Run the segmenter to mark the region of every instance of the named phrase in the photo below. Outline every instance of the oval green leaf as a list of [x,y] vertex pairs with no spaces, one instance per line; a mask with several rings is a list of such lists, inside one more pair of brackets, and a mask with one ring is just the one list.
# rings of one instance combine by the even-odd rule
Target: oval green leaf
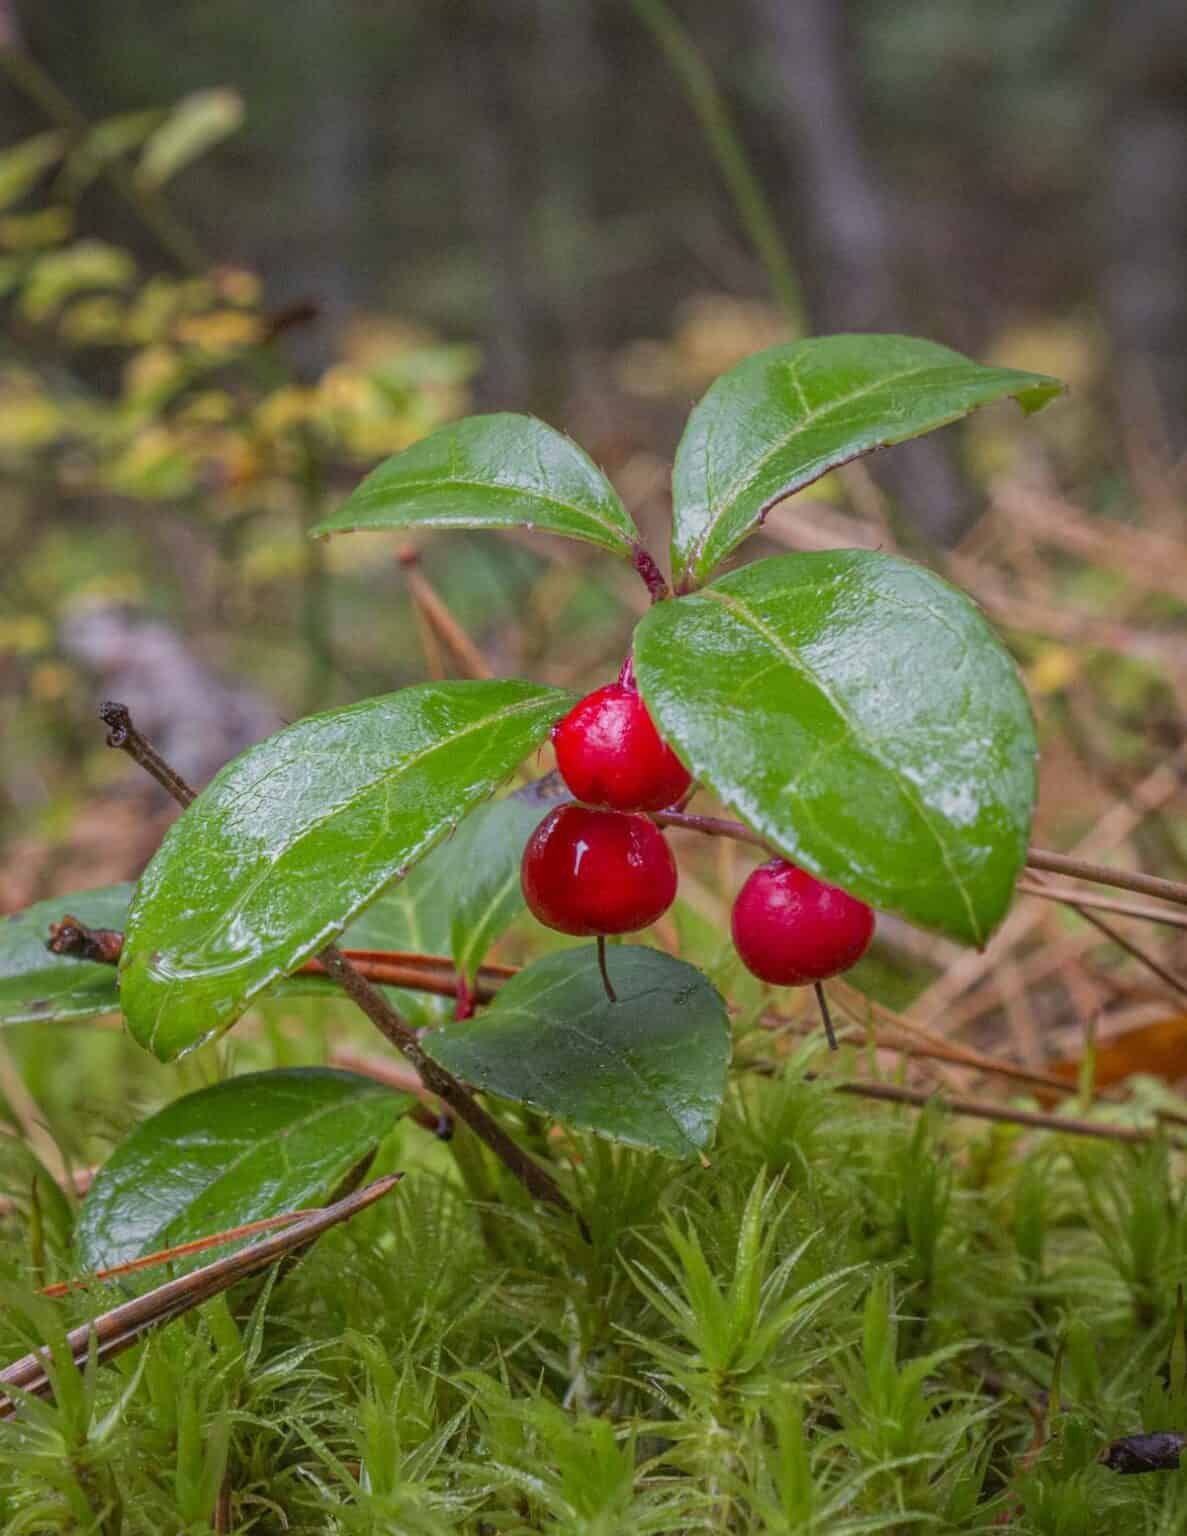
[[437,1028],[422,1039],[426,1050],[456,1076],[484,1090],[625,1143],[677,1157],[691,1156],[711,1142],[723,1099],[730,1048],[730,1030],[724,1001],[703,975],[693,967],[656,950],[640,946],[610,947],[606,960],[618,1000],[611,1004],[604,989],[593,944],[544,956],[502,986],[493,1004],[473,1019]]
[[338,511],[310,531],[316,536],[356,530],[400,530],[416,527],[491,529],[521,527],[580,539],[629,559],[640,535],[611,485],[585,453],[564,434],[529,416],[502,413],[471,417],[446,426],[385,461],[362,482]]
[[502,781],[538,742],[569,701],[563,692],[518,681],[468,681],[426,684],[299,721],[225,766],[169,832],[139,883],[128,920],[120,969],[120,998],[129,1027],[137,1039],[166,1061],[198,1046],[233,1024],[253,998],[331,941],[392,882],[401,877]]
[[[372,1153],[414,1100],[361,1076],[327,1068],[278,1069],[229,1079],[176,1100],[138,1126],[101,1167],[83,1203],[75,1236],[80,1269],[93,1271],[275,1215],[327,1203]],[[210,1261],[211,1255],[204,1252],[176,1262],[181,1271]]]
[[948,348],[928,341],[896,335],[841,335],[800,341],[756,353],[716,380],[691,414],[677,452],[673,475],[674,507],[672,562],[677,591],[699,586],[746,536],[757,529],[776,502],[839,466],[876,449],[908,440],[960,419],[981,404],[1013,396],[1028,414],[1039,409],[1064,388],[1059,381],[1042,375],[981,365]]
[[874,905],[967,943],[983,944],[1005,911],[1025,855],[1035,792],[1036,739],[1030,708],[1015,666],[970,599],[932,573],[907,561],[866,551],[844,550],[779,557],[754,563],[691,596],[653,606],[635,632],[635,662],[639,685],[654,719],[691,771],[783,854]]
[[133,890],[132,884],[119,884],[47,899],[0,921],[0,1025],[79,1020],[120,1010],[115,967],[52,954],[46,947],[50,926],[69,913],[91,927],[122,929]]

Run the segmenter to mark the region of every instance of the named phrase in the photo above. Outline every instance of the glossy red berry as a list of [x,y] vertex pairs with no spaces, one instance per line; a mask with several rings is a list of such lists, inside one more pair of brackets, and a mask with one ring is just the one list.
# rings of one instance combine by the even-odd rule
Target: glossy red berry
[[742,887],[733,908],[732,933],[735,946],[746,967],[762,980],[779,985],[805,985],[831,977],[853,966],[868,947],[874,930],[874,913],[866,904],[787,861],[778,858],[753,871]]
[[566,804],[552,811],[535,830],[525,849],[521,870],[523,892],[529,908],[543,924],[565,933],[584,936],[633,932],[650,925],[666,911],[676,895],[677,877],[675,862],[663,834],[647,817]]
[[555,727],[552,734],[559,770],[574,797],[585,804],[627,812],[663,810],[679,800],[691,784],[691,777],[658,733],[636,688],[620,681],[587,694]]

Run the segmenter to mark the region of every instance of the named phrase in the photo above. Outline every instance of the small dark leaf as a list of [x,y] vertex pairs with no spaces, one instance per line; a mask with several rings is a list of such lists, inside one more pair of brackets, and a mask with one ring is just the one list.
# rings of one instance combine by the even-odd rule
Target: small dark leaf
[[683,1158],[711,1142],[723,1100],[731,1034],[723,999],[698,970],[659,951],[639,946],[613,946],[606,957],[618,1001],[607,998],[593,944],[549,955],[524,969],[502,987],[494,1003],[471,1020],[442,1026],[423,1037],[426,1050],[456,1076],[478,1088],[533,1107],[566,1122],[627,1143]]
[[[233,1078],[178,1099],[138,1126],[118,1147],[98,1173],[84,1201],[76,1236],[79,1267],[83,1272],[109,1268],[145,1254],[274,1215],[325,1203],[391,1130],[413,1101],[368,1078],[331,1069],[281,1069]],[[191,1268],[207,1262],[209,1255],[194,1255],[180,1267]]]

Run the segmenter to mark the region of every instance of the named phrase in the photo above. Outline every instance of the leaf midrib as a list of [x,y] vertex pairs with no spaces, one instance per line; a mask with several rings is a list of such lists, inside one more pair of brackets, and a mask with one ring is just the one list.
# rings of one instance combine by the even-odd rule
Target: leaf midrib
[[739,598],[718,588],[706,588],[698,595],[724,606],[786,661],[787,665],[809,682],[823,695],[871,758],[880,764],[896,783],[907,800],[912,804],[922,824],[934,840],[945,868],[961,896],[975,940],[979,945],[985,940],[970,894],[963,878],[952,864],[948,848],[916,786],[897,766],[887,760],[864,731],[858,729],[851,716],[818,675],[756,614]]
[[[720,510],[709,522],[691,550],[691,560],[686,563],[686,569],[697,565],[710,538],[740,497],[759,477],[769,461],[789,446],[809,427],[824,416],[878,390],[934,370],[937,365],[929,363],[873,382],[845,396],[834,399],[809,411],[785,436],[778,439],[759,459],[749,472],[737,480],[725,493]],[[797,376],[795,380],[802,398],[803,392]],[[715,414],[710,431],[717,419]]]
[[530,488],[499,481],[475,480],[454,476],[423,480],[401,480],[397,486],[384,487],[379,484],[370,489],[364,485],[355,494],[355,501],[368,508],[371,503],[404,491],[438,491],[455,489],[474,490],[519,497],[528,497],[545,505],[554,507],[580,518],[584,518],[605,530],[617,544],[629,550],[630,536],[627,529],[618,525],[591,509]]
[[[352,798],[338,803],[307,825],[299,838],[285,844],[282,852],[285,856],[300,842],[345,810],[352,808],[381,785],[388,786],[398,781],[433,753],[454,746],[468,736],[519,715],[538,710],[545,702],[544,698],[534,697],[507,705],[436,741],[404,760],[392,774],[373,781]],[[231,907],[222,909],[202,936],[189,947],[189,953],[199,951],[231,913],[241,909],[263,882],[272,877],[279,859],[273,859],[259,872]],[[305,954],[307,941],[303,941],[294,953],[283,958],[241,995],[240,1000],[247,1003],[318,947],[316,942]],[[187,985],[188,978],[179,978],[170,983],[160,1001],[149,1037],[149,1048],[155,1050],[157,1035],[175,989]],[[339,933],[393,882],[389,880],[350,909],[336,929]],[[427,844],[413,845],[407,857],[427,851],[445,836],[448,824]],[[320,942],[330,942],[328,936]]]
[[[728,515],[741,495],[754,484],[771,459],[791,445],[799,435],[826,416],[878,390],[910,378],[941,371],[956,364],[934,362],[877,380],[845,396],[831,400],[809,410],[786,436],[781,438],[764,453],[752,470],[737,479],[725,494],[720,510],[709,522],[690,548],[689,558],[684,563],[685,573],[699,566],[709,540]],[[1000,383],[1011,377],[1018,378],[1017,388],[1023,388],[1022,378],[1016,370],[981,369],[981,375],[996,375]],[[792,359],[788,365],[791,379],[802,401],[806,399],[797,369],[798,359]],[[773,499],[777,501],[804,487],[793,480],[787,488]],[[859,452],[840,459],[834,467],[861,456]],[[716,426],[719,410],[707,430],[706,439]],[[968,411],[963,409],[948,420],[957,420]],[[704,483],[709,486],[708,466],[706,462]],[[813,475],[811,479],[819,479],[826,470]]]

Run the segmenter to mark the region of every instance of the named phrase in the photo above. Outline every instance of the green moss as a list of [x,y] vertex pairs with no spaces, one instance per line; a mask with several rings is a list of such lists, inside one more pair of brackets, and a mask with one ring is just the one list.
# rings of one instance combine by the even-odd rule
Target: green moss
[[[1187,1207],[1171,1150],[1056,1137],[842,1099],[806,1076],[806,1054],[772,1078],[746,1074],[733,1087],[710,1168],[682,1166],[578,1136],[556,1168],[590,1222],[590,1244],[553,1212],[530,1207],[479,1145],[461,1137],[461,1156],[405,1124],[381,1151],[380,1165],[409,1170],[398,1194],[333,1233],[275,1282],[243,1289],[171,1325],[112,1366],[81,1374],[58,1364],[58,1396],[0,1425],[0,1512],[5,1533],[207,1531],[225,1489],[234,1531],[277,1532],[861,1532],[915,1528],[988,1533],[1008,1517],[1011,1529],[1053,1536],[1179,1531],[1187,1518],[1187,1477],[1117,1478],[1094,1459],[1108,1438],[1140,1428],[1183,1427],[1185,1354],[1175,1292],[1187,1268]],[[57,1209],[34,1246],[27,1199],[3,1229],[0,1347],[6,1360],[121,1298],[118,1287],[52,1304],[34,1299],[33,1252],[48,1279],[69,1272],[67,1217]],[[143,1103],[165,1091],[159,1068],[137,1070],[114,1036],[87,1049],[87,1082],[61,1088],[55,1116],[90,1153],[127,1118],[126,1097]],[[250,1045],[253,1063],[309,1051],[313,1035],[295,1016]],[[65,1038],[48,1030],[19,1042],[28,1070]],[[31,1167],[10,1159],[6,1180],[27,1196]]]

